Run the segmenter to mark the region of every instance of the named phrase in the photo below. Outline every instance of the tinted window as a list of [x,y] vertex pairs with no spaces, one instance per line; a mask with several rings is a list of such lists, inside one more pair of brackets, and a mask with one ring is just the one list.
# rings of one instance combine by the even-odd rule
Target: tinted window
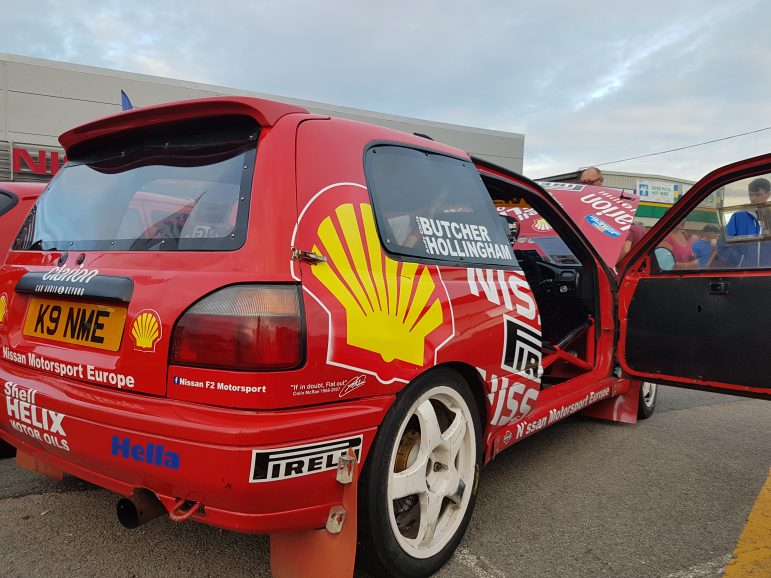
[[7,212],[15,205],[17,201],[16,197],[12,194],[8,192],[4,191],[0,191],[0,217]]
[[713,269],[771,269],[771,173],[759,176],[741,179],[727,184],[711,194],[686,216],[659,245],[667,251],[658,251],[656,255],[661,270],[694,270],[699,271]]
[[472,163],[442,155],[409,148],[387,145],[381,145],[368,149],[365,160],[365,171],[379,229],[385,247],[393,253],[444,261],[512,266],[517,265],[507,237],[505,223],[497,215],[489,195]]
[[25,223],[13,247],[18,250],[230,250],[240,247],[245,239],[252,174],[259,126],[247,117],[218,117],[202,120],[162,125],[118,134],[108,140],[80,145],[39,200]]

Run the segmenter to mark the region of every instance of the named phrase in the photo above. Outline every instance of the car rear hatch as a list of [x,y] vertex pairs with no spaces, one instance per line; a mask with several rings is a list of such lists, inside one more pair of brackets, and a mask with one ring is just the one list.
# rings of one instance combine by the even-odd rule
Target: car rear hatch
[[[247,243],[247,235],[270,235],[272,231],[249,231],[250,213],[265,205],[254,200],[271,168],[257,162],[270,126],[284,114],[303,110],[268,102],[279,111],[253,109],[256,99],[210,99],[207,105],[176,104],[112,117],[62,135],[69,160],[26,219],[0,271],[0,301],[4,301],[0,327],[0,365],[16,364],[69,380],[145,394],[166,396],[168,364],[179,356],[180,343],[172,344],[173,332],[180,317],[201,299],[227,286],[259,282],[290,282],[287,262],[290,230],[258,249]],[[278,223],[297,215],[294,205],[270,217]]]

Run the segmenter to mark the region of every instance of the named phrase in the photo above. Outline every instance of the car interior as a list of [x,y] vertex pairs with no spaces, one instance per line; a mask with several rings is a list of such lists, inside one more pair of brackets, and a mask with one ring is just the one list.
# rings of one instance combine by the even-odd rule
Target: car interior
[[[594,258],[564,225],[560,227],[561,217],[553,212],[542,200],[513,184],[491,176],[482,175],[482,180],[500,213],[511,207],[519,210],[506,212],[507,219],[519,217],[518,236],[512,243],[515,255],[533,291],[540,311],[542,327],[543,351],[542,363],[544,368],[542,388],[556,385],[592,370],[594,363],[597,323],[597,297],[596,284],[597,272]],[[535,219],[535,226],[525,226],[524,220]]]

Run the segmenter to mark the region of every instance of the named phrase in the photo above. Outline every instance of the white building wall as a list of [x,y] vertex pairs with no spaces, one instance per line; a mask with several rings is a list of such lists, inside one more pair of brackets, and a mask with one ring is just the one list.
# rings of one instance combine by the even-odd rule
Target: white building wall
[[[313,112],[372,123],[407,132],[419,132],[515,171],[522,172],[524,135],[421,120],[235,89],[18,56],[0,53],[0,141],[33,148],[58,147],[58,135],[79,124],[120,111],[120,89],[124,90],[136,107],[180,100],[227,95],[244,95],[278,100],[302,106]],[[0,179],[9,177],[1,172],[9,164],[3,164],[3,143],[0,143]]]

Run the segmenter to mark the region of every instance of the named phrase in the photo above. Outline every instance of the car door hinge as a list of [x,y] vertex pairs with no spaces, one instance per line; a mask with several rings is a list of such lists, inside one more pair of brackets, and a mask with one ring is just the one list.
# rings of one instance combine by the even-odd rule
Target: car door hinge
[[292,256],[292,260],[299,261],[305,261],[312,264],[326,262],[327,258],[323,255],[319,255],[313,252],[303,251],[296,248],[291,248]]

